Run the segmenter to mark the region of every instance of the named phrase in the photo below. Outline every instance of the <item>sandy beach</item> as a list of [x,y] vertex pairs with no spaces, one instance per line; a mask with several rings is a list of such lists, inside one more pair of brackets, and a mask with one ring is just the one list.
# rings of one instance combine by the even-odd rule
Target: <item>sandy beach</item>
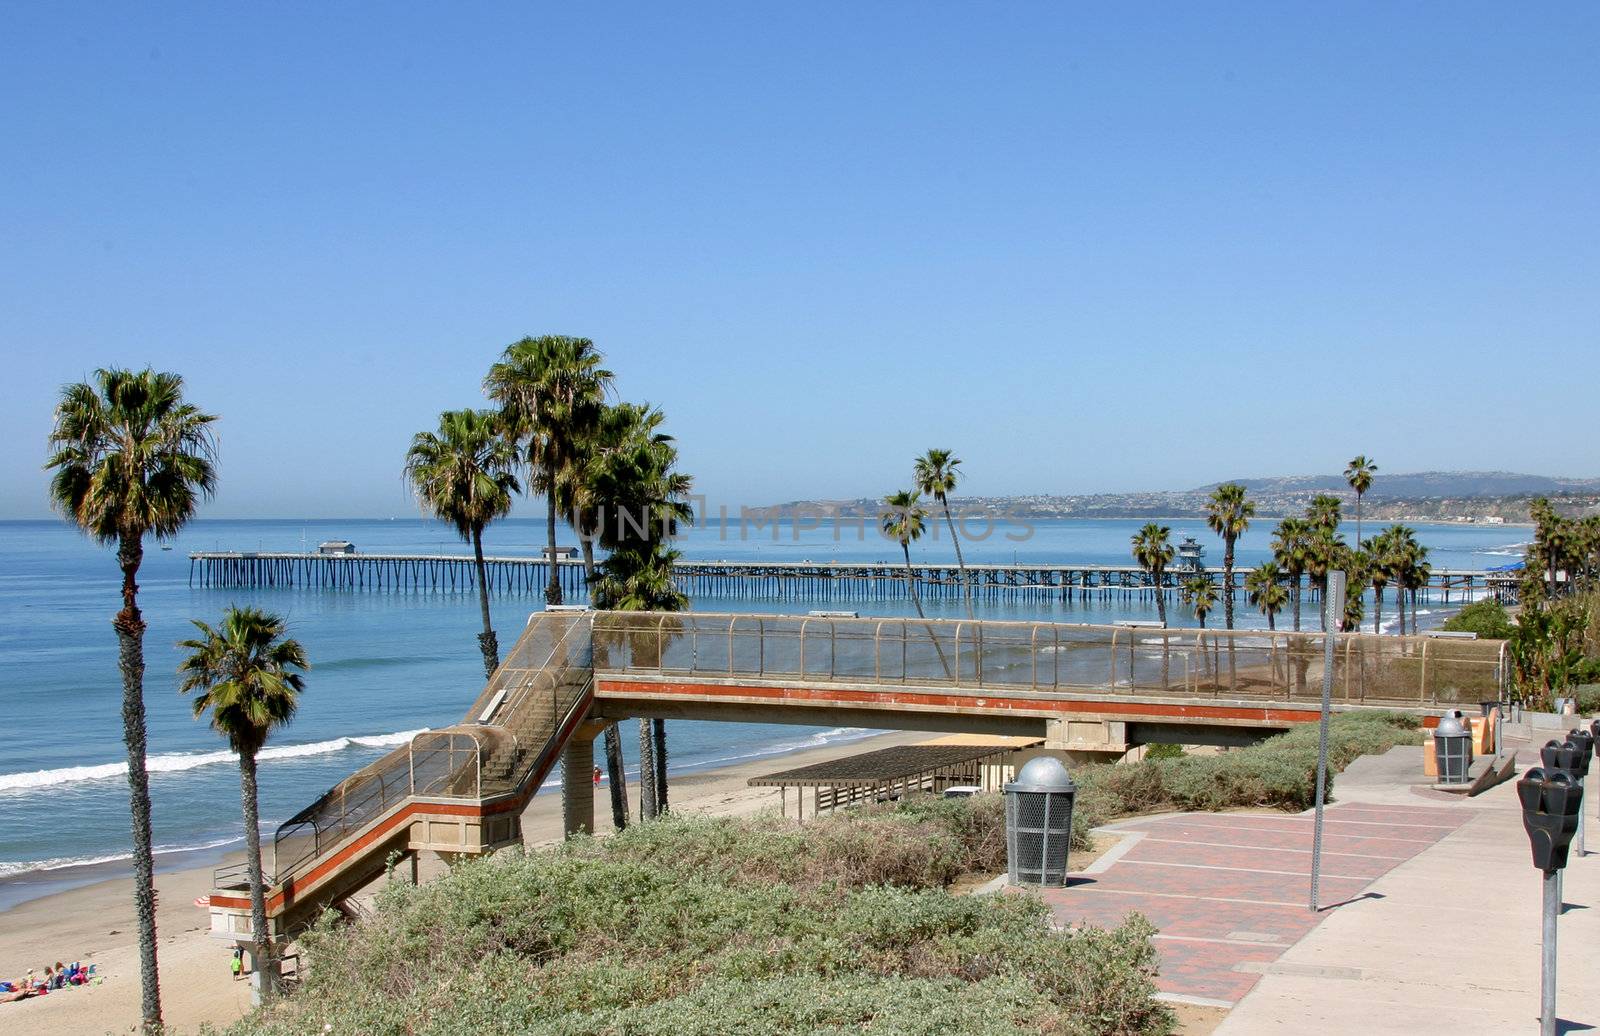
[[[119,877],[26,901],[0,913],[0,977],[15,978],[59,961],[95,963],[102,985],[65,990],[0,1007],[0,1031],[55,1036],[96,1036],[136,1032],[139,1019],[139,969],[130,879]],[[249,1010],[249,985],[230,976],[230,946],[208,936],[208,913],[193,902],[210,891],[211,865],[157,874],[159,959],[164,1019],[172,1031],[191,1034],[203,1023],[226,1025]],[[707,771],[673,776],[669,791],[673,810],[739,816],[778,806],[777,789],[746,787],[748,778],[792,767],[929,738],[925,733],[900,732],[745,762]],[[550,844],[561,839],[560,795],[542,792],[524,816],[525,836],[532,845]],[[609,798],[603,787],[596,792],[596,822],[608,826]]]

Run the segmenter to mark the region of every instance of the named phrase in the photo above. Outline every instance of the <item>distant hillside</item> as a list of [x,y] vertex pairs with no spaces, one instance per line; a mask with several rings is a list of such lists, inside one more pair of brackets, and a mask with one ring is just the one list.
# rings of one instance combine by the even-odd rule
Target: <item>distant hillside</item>
[[[1417,499],[1448,497],[1468,498],[1579,494],[1600,494],[1600,479],[1562,478],[1497,471],[1493,472],[1425,472],[1390,474],[1379,472],[1366,499],[1375,500],[1382,498]],[[1349,488],[1342,475],[1239,479],[1252,493],[1266,496],[1282,494],[1328,492],[1349,493]],[[1208,494],[1218,482],[1190,491]]]
[[[1577,515],[1600,513],[1600,479],[1557,478],[1506,472],[1422,472],[1379,475],[1363,501],[1364,517],[1379,521],[1483,521],[1528,522],[1528,503],[1538,495],[1548,496],[1561,512]],[[1014,514],[1025,518],[1193,518],[1202,516],[1215,483],[1187,490],[1081,495],[1033,494],[1004,497],[957,496],[953,501],[958,511]],[[1303,511],[1313,496],[1322,493],[1337,495],[1353,509],[1354,493],[1340,475],[1241,479],[1262,518],[1275,518]],[[862,517],[877,514],[881,504],[877,499],[795,501],[759,510],[767,519],[794,515]]]

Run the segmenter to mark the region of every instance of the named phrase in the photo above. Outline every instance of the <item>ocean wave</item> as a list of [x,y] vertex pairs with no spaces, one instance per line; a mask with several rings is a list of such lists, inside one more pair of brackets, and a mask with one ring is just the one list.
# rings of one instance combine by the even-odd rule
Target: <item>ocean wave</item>
[[[132,860],[131,852],[93,856],[49,858],[29,861],[14,861],[0,860],[0,879],[6,879],[29,873],[54,871],[68,868],[100,865]],[[157,856],[186,852],[203,851],[243,842],[242,835],[193,845],[154,847],[153,854]]]
[[[0,792],[37,790],[83,782],[123,778],[127,771],[126,761],[0,775]],[[406,743],[421,729],[378,735],[343,737],[312,743],[268,747],[258,754],[258,760],[267,761],[322,755],[354,748],[387,748]],[[195,753],[172,753],[149,756],[145,762],[149,773],[181,772],[218,764],[237,764],[237,757],[231,750]]]

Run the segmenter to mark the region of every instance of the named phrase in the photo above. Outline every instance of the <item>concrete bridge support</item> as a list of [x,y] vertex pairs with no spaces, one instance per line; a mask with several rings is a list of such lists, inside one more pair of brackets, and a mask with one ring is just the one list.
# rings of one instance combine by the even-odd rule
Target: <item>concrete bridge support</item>
[[568,837],[581,833],[591,834],[595,831],[594,812],[595,788],[592,775],[595,763],[594,742],[596,734],[603,730],[603,724],[584,723],[574,733],[562,751],[562,809],[564,834]]
[[1126,721],[1065,718],[1045,720],[1046,738],[1044,748],[1052,752],[1065,752],[1070,762],[1089,764],[1115,761],[1125,755],[1130,747]]

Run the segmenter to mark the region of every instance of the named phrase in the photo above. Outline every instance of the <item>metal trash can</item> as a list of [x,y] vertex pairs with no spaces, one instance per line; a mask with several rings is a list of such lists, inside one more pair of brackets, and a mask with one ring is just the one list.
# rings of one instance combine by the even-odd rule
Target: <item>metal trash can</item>
[[1439,784],[1459,784],[1467,782],[1471,759],[1471,734],[1469,729],[1462,721],[1458,712],[1452,711],[1445,714],[1440,720],[1433,733],[1435,758]]
[[1065,884],[1072,816],[1076,787],[1064,764],[1054,757],[1040,756],[1029,761],[1019,770],[1014,781],[1005,785],[1008,870],[1010,883],[1058,887]]

